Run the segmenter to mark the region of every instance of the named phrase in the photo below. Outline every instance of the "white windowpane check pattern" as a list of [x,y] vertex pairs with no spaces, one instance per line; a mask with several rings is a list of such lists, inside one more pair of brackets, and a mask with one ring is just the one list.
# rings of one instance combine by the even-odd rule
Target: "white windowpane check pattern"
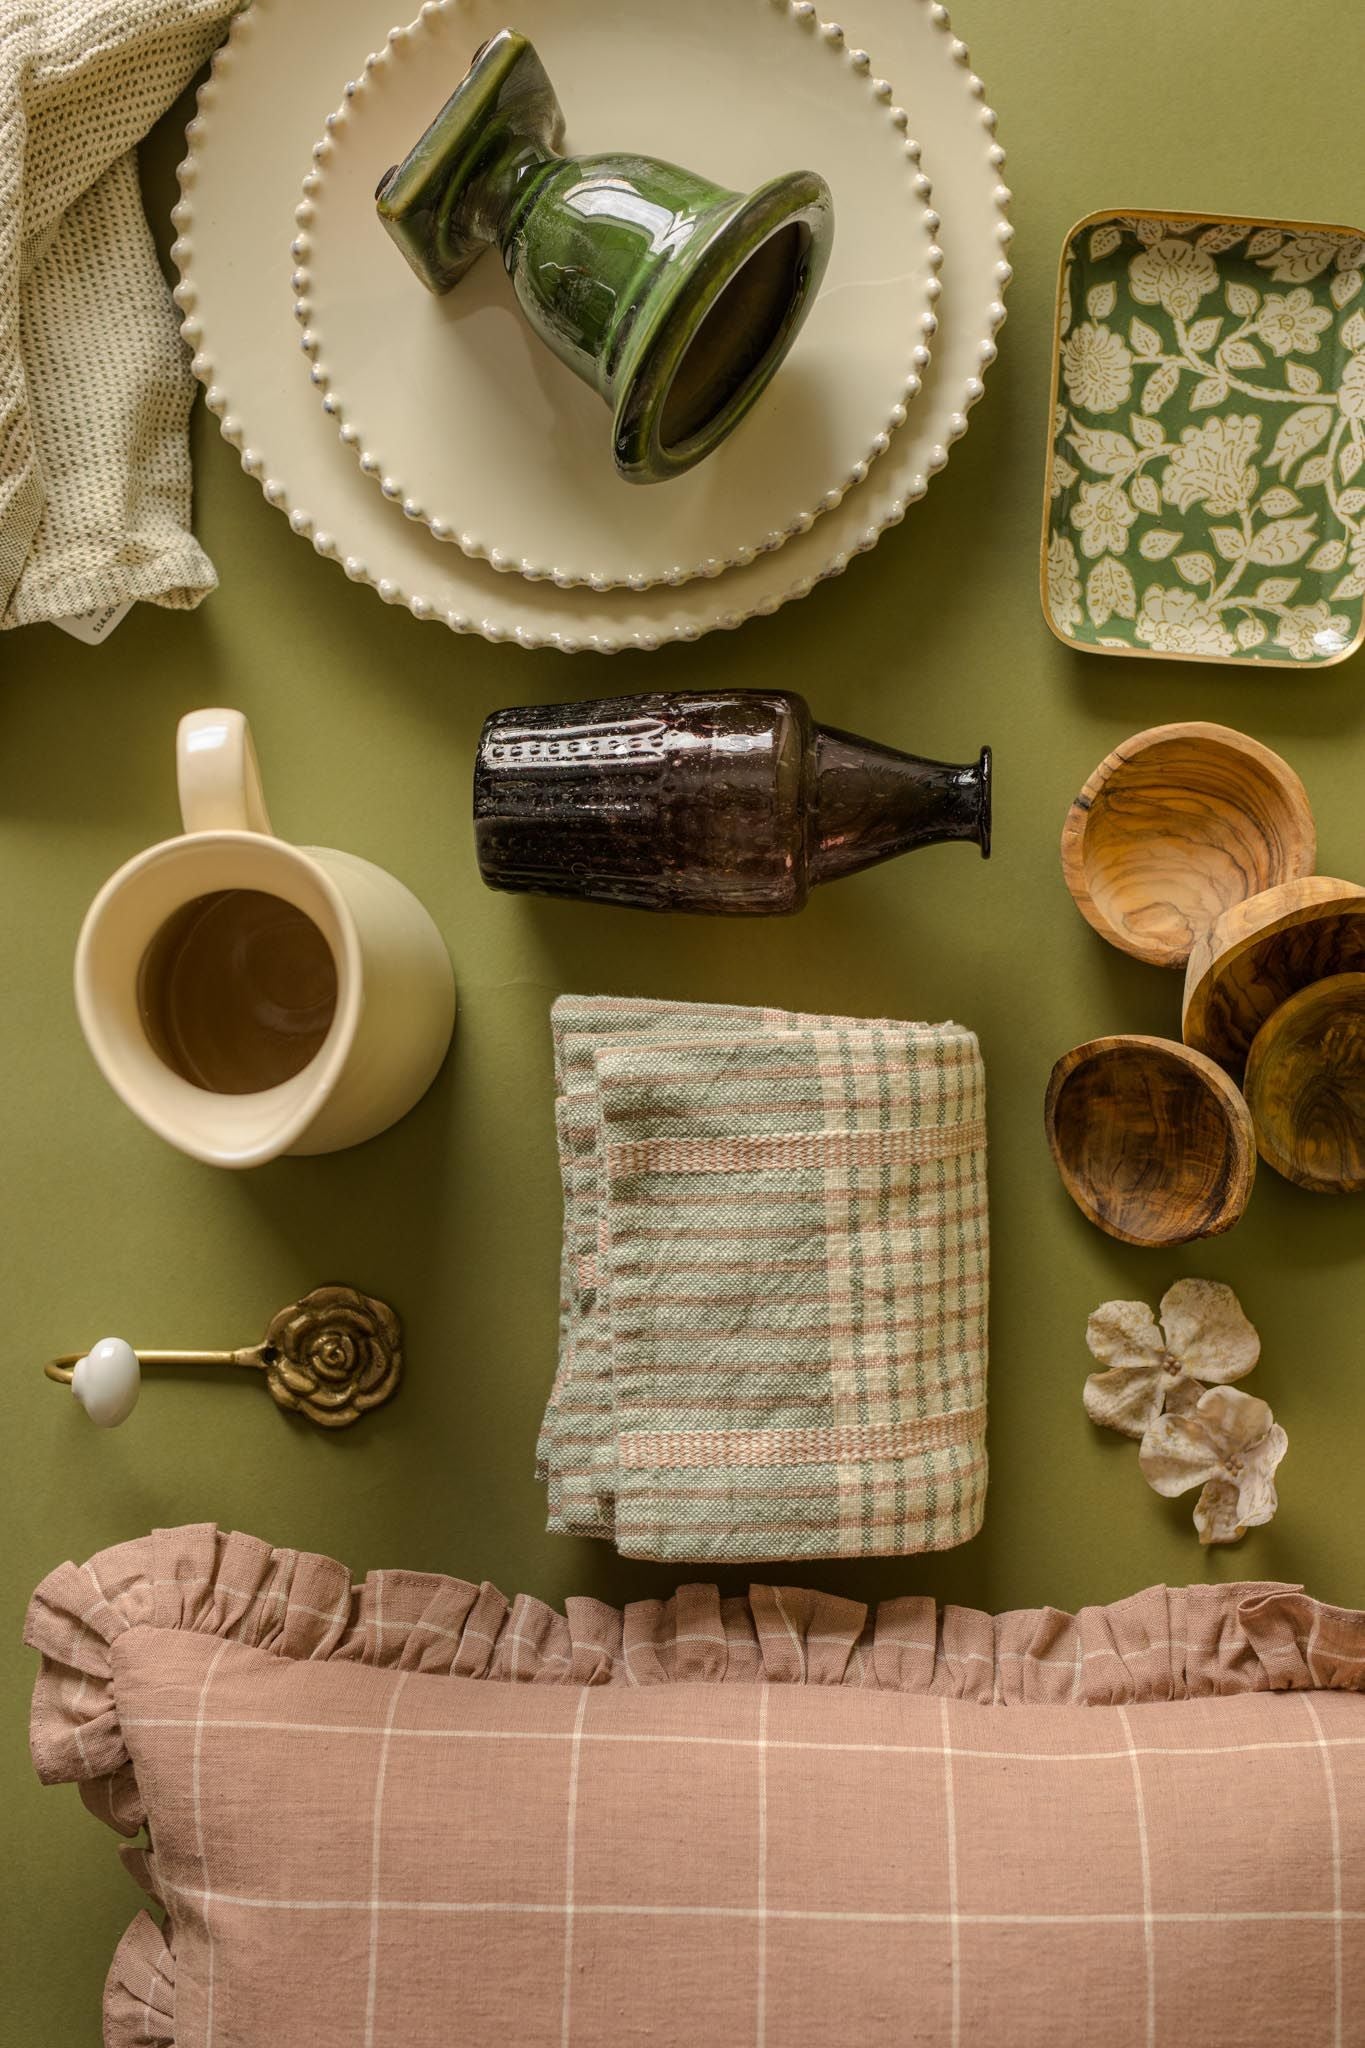
[[1314,1728],[1315,1740],[1321,1752],[1329,1808],[1334,1921],[1332,2009],[1333,2013],[1332,2048],[1344,2048],[1344,1921],[1348,1917],[1343,1902],[1343,1866],[1340,1811],[1336,1786],[1336,1775],[1331,1752],[1332,1746],[1324,1731],[1321,1718],[1311,1696],[1305,1696],[1303,1703]]
[[1086,1616],[934,1617],[921,1602],[889,1602],[872,1623],[852,1604],[786,1588],[723,1604],[700,1588],[625,1618],[583,1601],[556,1630],[537,1605],[397,1573],[348,1594],[313,1561],[219,1539],[217,1577],[202,1581],[141,1545],[53,1576],[35,1601],[29,1632],[46,1657],[35,1708],[34,1749],[44,1776],[79,1778],[92,1808],[127,1834],[146,1822],[155,1854],[133,1858],[172,1915],[173,1942],[143,1915],[115,1958],[105,2005],[108,2048],[502,2048],[819,2048],[929,2042],[940,2048],[1349,2048],[1365,2038],[1365,1621],[1276,1588],[1156,1593]]
[[[1112,2048],[1178,2048],[1190,1941],[1201,1959],[1193,1979],[1225,1983],[1255,1954],[1261,1984],[1312,1982],[1325,2007],[1339,2003],[1345,1939],[1365,1944],[1365,1879],[1348,1893],[1340,1842],[1341,1798],[1365,1831],[1365,1699],[1340,1695],[1271,1696],[1114,1709],[1005,1708],[803,1686],[641,1688],[504,1686],[365,1667],[290,1665],[212,1638],[139,1632],[119,1652],[124,1733],[148,1802],[161,1888],[185,1925],[176,1967],[185,2010],[205,2018],[181,2048],[212,2048],[228,1985],[268,1972],[294,2044],[332,2042],[336,2006],[312,2033],[319,1980],[332,1992],[353,1977],[357,2038],[368,2048],[444,2042],[440,2014],[469,2008],[471,1976],[500,1983],[496,2002],[475,1993],[462,2044],[497,2041],[521,1986],[553,1987],[553,2009],[517,2039],[555,2048],[598,2048],[646,1973],[657,2041],[724,2047],[902,2038],[874,2026],[893,1992],[921,2012],[941,1997],[942,2040],[956,2048],[997,2048],[981,2016],[1011,2009],[1020,1995],[1017,1967],[977,1937],[1033,1929],[1051,1957],[1038,1995],[1059,1999],[1090,1983],[1124,1986],[1123,2011],[1102,2036]],[[810,1938],[859,1940],[866,2005],[824,2011],[818,1972],[795,2010],[790,1985]],[[1245,1834],[1210,1892],[1204,1825],[1186,1837],[1190,1815],[1236,1808]],[[670,2017],[668,1958],[681,1946],[705,1960],[700,2009]],[[423,2034],[398,1990],[413,1973],[441,1989]],[[1282,1812],[1293,1806],[1271,1862],[1261,1861],[1265,1800]],[[176,1835],[177,1785],[192,1785],[193,1842]],[[357,1824],[336,1832],[336,1802],[350,1799]],[[275,1712],[256,1715],[264,1663]],[[345,1696],[323,1719],[317,1707],[333,1688]]]
[[1147,2048],[1155,2048],[1156,2030],[1156,1963],[1151,1875],[1151,1859],[1140,1761],[1126,1708],[1118,1708],[1117,1712],[1128,1747],[1132,1773],[1133,1799],[1141,1867],[1143,1942],[1145,1977],[1145,1996],[1144,2003]]

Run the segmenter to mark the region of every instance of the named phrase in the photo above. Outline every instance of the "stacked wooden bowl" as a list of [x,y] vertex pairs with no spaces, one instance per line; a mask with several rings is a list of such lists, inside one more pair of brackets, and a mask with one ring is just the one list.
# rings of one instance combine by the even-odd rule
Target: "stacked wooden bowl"
[[1062,838],[1062,866],[1069,890],[1087,921],[1108,942],[1151,965],[1185,970],[1181,1042],[1124,1033],[1094,1040],[1065,1054],[1053,1069],[1045,1104],[1049,1145],[1065,1187],[1091,1221],[1125,1243],[1170,1246],[1226,1231],[1240,1218],[1253,1187],[1257,1153],[1278,1173],[1315,1193],[1365,1190],[1365,886],[1316,874],[1316,831],[1306,791],[1289,764],[1254,739],[1218,724],[1186,723],[1156,727],[1130,738],[1100,764],[1070,807]]

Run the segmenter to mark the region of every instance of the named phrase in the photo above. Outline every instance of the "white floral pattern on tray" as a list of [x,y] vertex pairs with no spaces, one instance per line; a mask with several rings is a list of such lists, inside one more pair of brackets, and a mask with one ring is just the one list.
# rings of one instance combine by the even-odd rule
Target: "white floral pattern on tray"
[[1365,235],[1346,230],[1180,216],[1108,215],[1087,218],[1069,236],[1062,263],[1043,563],[1043,610],[1058,636],[1102,652],[1321,667],[1343,658],[1365,640]]

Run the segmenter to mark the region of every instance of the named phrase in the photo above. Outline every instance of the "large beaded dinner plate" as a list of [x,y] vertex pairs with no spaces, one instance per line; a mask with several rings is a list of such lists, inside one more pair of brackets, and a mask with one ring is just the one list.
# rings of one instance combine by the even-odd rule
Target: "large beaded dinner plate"
[[[182,326],[210,408],[266,497],[317,550],[390,601],[459,631],[566,651],[650,649],[772,612],[842,570],[920,497],[966,427],[1003,320],[1010,231],[993,111],[939,0],[856,0],[839,33],[855,48],[866,48],[875,75],[915,80],[916,128],[942,220],[943,288],[933,357],[907,419],[865,482],[782,549],[714,578],[638,592],[571,589],[496,572],[403,517],[360,471],[301,374],[289,279],[299,176],[326,110],[342,96],[335,52],[384,44],[391,0],[330,0],[323,36],[316,11],[287,0],[257,0],[235,20],[200,94],[174,215]],[[659,0],[643,0],[626,18],[636,33],[675,17]],[[518,24],[533,35],[549,0]]]
[[365,61],[313,150],[298,212],[294,305],[322,402],[364,470],[408,517],[497,568],[605,590],[716,575],[806,531],[865,477],[905,418],[929,359],[940,260],[926,174],[891,82],[873,76],[868,57],[822,31],[800,0],[692,0],[684,33],[662,17],[660,34],[621,30],[615,0],[551,7],[534,26],[534,44],[568,117],[565,152],[603,147],[685,164],[735,191],[751,191],[779,172],[815,169],[832,191],[836,230],[828,273],[785,365],[736,434],[688,474],[645,489],[624,481],[613,463],[608,413],[596,391],[551,357],[530,330],[501,261],[487,255],[451,292],[435,297],[412,274],[375,217],[375,182],[423,133],[479,49],[504,23],[500,0],[437,0]]

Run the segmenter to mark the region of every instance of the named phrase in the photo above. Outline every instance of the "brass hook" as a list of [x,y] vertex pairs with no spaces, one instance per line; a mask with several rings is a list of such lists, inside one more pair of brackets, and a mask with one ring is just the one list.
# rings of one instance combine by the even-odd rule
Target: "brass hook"
[[[252,1347],[238,1351],[169,1351],[135,1350],[134,1354],[140,1366],[187,1366],[232,1365],[265,1369],[267,1361],[261,1355],[263,1347]],[[57,1383],[71,1385],[75,1367],[87,1353],[65,1353],[46,1362],[43,1369],[46,1376]]]
[[228,1366],[262,1371],[276,1405],[302,1414],[324,1428],[343,1428],[392,1397],[402,1376],[401,1320],[388,1304],[343,1285],[319,1287],[275,1315],[259,1345],[229,1351],[135,1350],[120,1338],[104,1338],[85,1354],[61,1353],[42,1367],[48,1379],[68,1386],[99,1426],[112,1427],[125,1420],[137,1403],[142,1366]]

